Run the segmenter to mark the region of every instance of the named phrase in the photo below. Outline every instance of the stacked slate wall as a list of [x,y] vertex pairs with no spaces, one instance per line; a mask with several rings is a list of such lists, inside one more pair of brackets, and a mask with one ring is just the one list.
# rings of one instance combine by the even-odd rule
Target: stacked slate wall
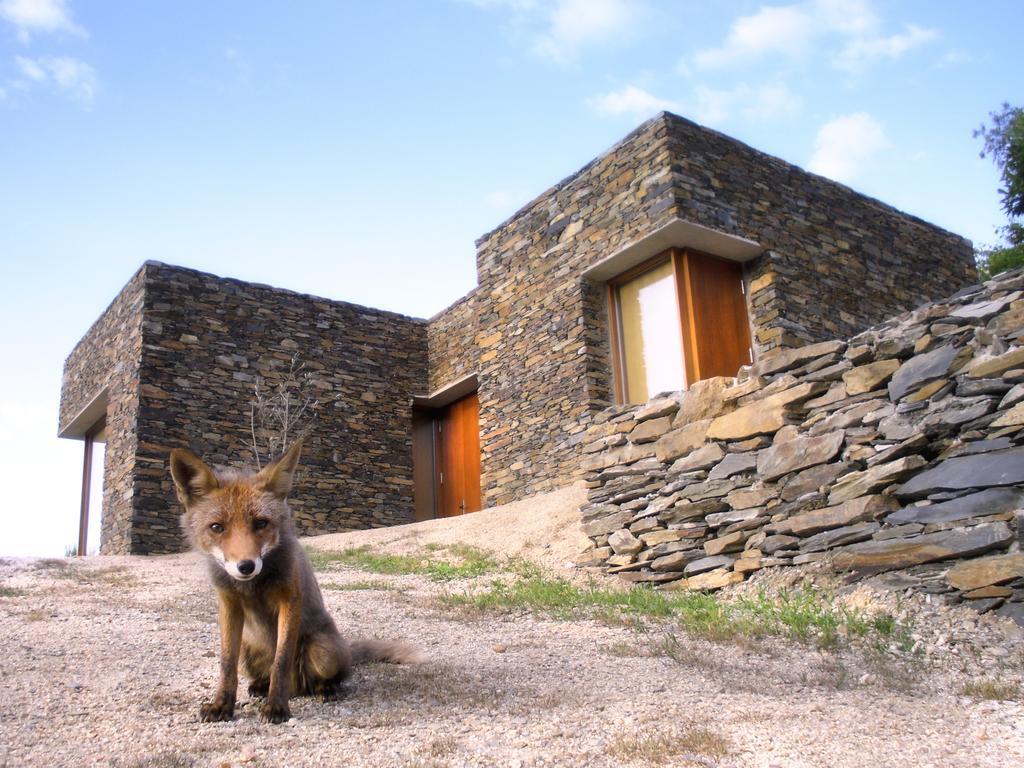
[[606,310],[606,285],[585,280],[582,273],[626,246],[679,218],[763,244],[766,253],[743,267],[756,358],[776,348],[852,334],[921,302],[947,295],[976,277],[969,241],[677,116],[664,112],[638,128],[609,151],[539,197],[477,242],[479,287],[473,299],[480,386],[483,489],[488,505],[503,503],[567,483],[578,476],[579,442],[594,413],[614,401]]
[[[308,501],[296,497],[304,532],[403,522],[412,514],[409,401],[476,373],[480,400],[481,482],[485,506],[494,506],[568,484],[580,477],[581,441],[594,416],[614,400],[605,284],[587,280],[585,271],[678,218],[762,243],[767,251],[743,268],[756,354],[858,330],[921,299],[954,291],[974,275],[967,241],[674,115],[663,113],[646,122],[605,153],[550,189],[477,242],[478,289],[427,321],[156,264],[147,265],[116,305],[132,309],[100,349],[92,340],[108,331],[92,331],[67,361],[62,425],[79,402],[108,357],[118,360],[117,386],[110,389],[114,443],[108,471],[110,552],[161,551],[179,546],[162,451],[186,443],[217,460],[237,463],[247,444],[248,405],[256,373],[275,383],[292,354],[313,367],[329,407],[312,439],[308,476],[318,483]],[[128,340],[124,324],[147,331]]]
[[835,338],[846,338],[901,311],[944,296],[977,278],[971,242],[833,181],[807,171],[675,115],[665,114],[672,167],[666,183],[671,185],[675,213],[682,218],[759,242],[768,253],[748,270],[751,317],[757,352]]
[[[290,501],[301,533],[318,533],[397,524],[413,520],[411,395],[426,390],[426,322],[395,314],[150,262],[144,269],[143,343],[139,370],[138,417],[132,428],[138,442],[133,458],[134,490],[131,508],[109,510],[105,516],[113,519],[130,511],[130,524],[120,519],[115,525],[130,527],[130,542],[103,550],[142,553],[178,551],[183,545],[178,524],[179,511],[166,463],[171,447],[187,446],[213,464],[253,466],[249,413],[258,376],[270,394],[283,380],[294,358],[310,374],[309,392],[323,403],[305,440],[300,477]],[[256,434],[264,447],[268,434]]]
[[[138,446],[139,368],[142,351],[142,310],[144,299],[145,268],[138,271],[78,344],[65,362],[58,425],[62,431],[88,406],[107,392],[106,435],[100,545],[103,552],[128,552],[131,544],[133,508],[136,498],[136,455]],[[93,508],[91,514],[98,515],[101,511]]]
[[427,352],[429,364],[429,385],[425,391],[417,394],[429,394],[477,372],[480,353],[476,307],[476,291],[474,290],[430,319],[427,324]]
[[719,378],[699,382],[686,393],[662,395],[639,407],[605,409],[588,430],[583,448],[589,503],[583,510],[584,528],[595,546],[579,560],[631,581],[658,584],[669,589],[714,589],[739,582],[758,569],[821,562],[858,575],[887,573],[890,583],[969,602],[980,611],[994,610],[1024,622],[1024,554],[1021,550],[1024,517],[1024,271],[1018,271],[897,317],[845,341],[828,341],[783,351],[741,371],[738,379]]

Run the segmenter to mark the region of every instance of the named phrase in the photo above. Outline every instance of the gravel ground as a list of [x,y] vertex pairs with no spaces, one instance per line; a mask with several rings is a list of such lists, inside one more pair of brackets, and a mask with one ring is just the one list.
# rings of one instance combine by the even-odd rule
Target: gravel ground
[[[357,668],[347,698],[330,704],[307,698],[292,700],[293,720],[280,726],[262,725],[242,686],[236,720],[207,725],[197,721],[198,705],[216,686],[216,606],[199,557],[193,554],[147,558],[99,557],[82,560],[0,560],[0,766],[307,766],[322,765],[415,767],[680,765],[685,766],[1024,766],[1024,706],[1018,701],[975,700],[958,694],[965,678],[1019,673],[1019,647],[1010,649],[1005,670],[962,657],[955,664],[885,662],[853,651],[827,652],[774,640],[738,645],[681,638],[671,658],[653,652],[663,631],[606,626],[589,620],[553,621],[528,615],[468,616],[445,610],[436,599],[446,590],[465,590],[466,583],[437,584],[419,576],[384,576],[343,569],[321,574],[326,600],[342,631],[352,636],[406,639],[422,647],[428,660],[417,666],[369,665]],[[323,537],[312,545],[331,548],[367,543],[379,548],[414,550],[425,542],[465,541],[538,559],[556,569],[580,542],[572,532],[549,543],[557,524],[570,520],[579,489],[453,521]],[[377,588],[350,590],[338,587],[369,581]]]

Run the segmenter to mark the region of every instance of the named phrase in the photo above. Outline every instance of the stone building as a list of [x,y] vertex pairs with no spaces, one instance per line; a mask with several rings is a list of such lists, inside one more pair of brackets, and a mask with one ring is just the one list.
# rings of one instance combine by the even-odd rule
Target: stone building
[[742,364],[809,342],[850,336],[890,315],[954,291],[975,278],[971,244],[965,239],[675,115],[660,113],[477,241],[477,288],[432,319],[418,319],[153,262],[145,263],[71,353],[65,365],[59,432],[62,437],[106,440],[101,551],[109,553],[179,550],[178,511],[166,465],[169,449],[186,445],[215,463],[249,461],[250,406],[257,377],[272,387],[298,354],[324,402],[306,440],[305,475],[292,503],[301,531],[308,533],[387,525],[492,506],[564,485],[580,477],[580,445],[592,416],[614,402],[636,402],[714,375],[733,375]]

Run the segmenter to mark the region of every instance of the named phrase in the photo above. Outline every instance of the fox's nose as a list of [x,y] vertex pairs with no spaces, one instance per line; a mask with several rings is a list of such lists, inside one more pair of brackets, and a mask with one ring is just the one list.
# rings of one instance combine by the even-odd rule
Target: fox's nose
[[237,563],[237,570],[243,575],[247,576],[252,574],[255,569],[255,563],[251,560],[242,560]]

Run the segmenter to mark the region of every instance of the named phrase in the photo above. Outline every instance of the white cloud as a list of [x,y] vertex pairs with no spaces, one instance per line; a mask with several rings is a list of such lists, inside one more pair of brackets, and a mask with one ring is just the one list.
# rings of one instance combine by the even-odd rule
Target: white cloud
[[86,108],[91,108],[95,98],[98,82],[95,70],[89,64],[70,57],[47,57],[32,59],[18,56],[14,59],[22,73],[33,82],[42,84],[47,83],[52,84],[55,88]]
[[606,42],[614,39],[631,26],[642,7],[637,3],[626,0],[557,0],[547,17],[547,30],[534,42],[533,51],[541,56],[563,64],[573,61],[585,46]]
[[922,28],[912,24],[906,27],[905,31],[888,37],[858,38],[850,41],[833,59],[834,66],[845,71],[856,73],[862,71],[872,64],[882,59],[897,59],[909,51],[938,37],[937,30]]
[[812,11],[826,29],[830,29],[843,34],[852,35],[862,35],[871,31],[878,24],[878,18],[868,0],[817,0],[812,6]]
[[526,41],[526,46],[532,54],[561,65],[572,64],[586,47],[616,42],[631,31],[638,21],[647,11],[646,0],[461,0],[484,10],[497,10],[505,12],[509,21],[508,29],[516,38]]
[[696,90],[696,105],[695,118],[699,122],[711,125],[721,124],[737,112],[748,120],[760,122],[795,116],[800,112],[802,105],[800,98],[796,95],[783,83],[770,84],[754,87],[743,82],[731,89],[723,90],[700,86]]
[[33,33],[52,33],[63,32],[87,37],[87,32],[73,21],[67,0],[0,0],[0,17],[10,23],[15,27],[22,42],[27,43]]
[[589,99],[588,104],[600,115],[610,116],[626,114],[636,117],[646,117],[663,110],[676,111],[683,111],[678,103],[660,98],[643,89],[633,85],[627,85],[620,90],[611,92]]
[[699,50],[691,58],[682,60],[677,68],[684,74],[691,70],[714,70],[770,58],[792,60],[808,57],[823,39],[831,37],[830,46],[841,51],[832,58],[832,64],[837,68],[852,72],[860,71],[880,59],[894,59],[936,37],[938,32],[911,24],[902,32],[887,37],[876,34],[879,20],[869,0],[806,0],[789,5],[763,6],[754,13],[734,20],[723,42],[718,46]]
[[860,112],[838,117],[823,125],[819,130],[816,138],[814,152],[808,164],[810,170],[825,176],[848,183],[857,177],[865,165],[890,144],[880,123],[868,113]]
[[15,62],[22,73],[24,75],[32,81],[39,82],[47,79],[47,75],[44,69],[34,60],[19,56],[15,56]]
[[953,49],[942,55],[935,66],[941,68],[956,66],[973,62],[973,56],[967,51],[960,49]]
[[791,57],[804,54],[815,33],[814,19],[806,7],[799,5],[785,6],[765,6],[752,15],[738,18],[733,23],[722,46],[698,51],[692,61],[698,69],[712,69],[746,61],[770,54]]

